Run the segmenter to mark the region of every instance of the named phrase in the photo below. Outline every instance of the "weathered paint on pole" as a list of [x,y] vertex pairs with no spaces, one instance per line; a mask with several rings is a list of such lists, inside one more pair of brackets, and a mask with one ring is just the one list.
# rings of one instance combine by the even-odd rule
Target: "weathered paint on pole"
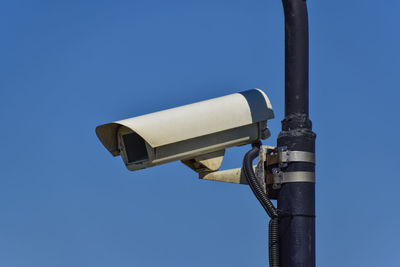
[[[312,125],[309,119],[309,107],[308,68],[309,51],[308,42],[308,18],[306,0],[282,0],[285,14],[285,117],[282,123],[282,129],[277,141],[278,147],[284,147],[288,150],[295,151],[315,152],[315,135],[312,131]],[[295,182],[282,184],[278,196],[278,209],[283,214],[279,220],[279,231],[280,261],[281,267],[315,267],[315,184],[311,182]],[[283,172],[315,172],[315,164],[307,162],[290,162]]]

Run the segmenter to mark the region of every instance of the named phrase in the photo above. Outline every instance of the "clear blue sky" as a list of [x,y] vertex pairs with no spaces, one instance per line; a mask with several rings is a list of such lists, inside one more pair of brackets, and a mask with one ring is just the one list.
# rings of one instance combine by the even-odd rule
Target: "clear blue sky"
[[[102,123],[173,107],[256,87],[264,90],[270,97],[277,117],[270,124],[273,136],[265,144],[274,145],[283,116],[284,58],[282,6],[279,0],[122,1],[23,1],[2,1],[0,12],[0,148],[0,267],[22,267],[139,266],[144,267],[267,266],[267,217],[247,186],[201,181],[189,168],[178,162],[136,172],[129,172],[119,158],[112,158],[95,136],[95,127]],[[310,113],[317,135],[317,264],[324,267],[369,266],[399,266],[400,208],[399,149],[400,39],[399,0],[310,1]],[[227,150],[223,168],[239,167],[248,146]]]

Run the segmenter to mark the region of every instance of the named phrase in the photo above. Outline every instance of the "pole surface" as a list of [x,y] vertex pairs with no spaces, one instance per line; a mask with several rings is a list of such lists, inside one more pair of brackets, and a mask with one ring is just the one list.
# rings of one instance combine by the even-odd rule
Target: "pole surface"
[[[312,131],[312,125],[309,119],[308,58],[308,20],[306,0],[282,0],[285,17],[285,117],[282,123],[282,130],[279,135],[277,142],[278,147],[284,147],[292,151],[300,151],[315,152],[315,135]],[[281,267],[315,267],[315,184],[310,182],[295,182],[282,184],[278,197],[278,209],[283,214],[279,220],[279,236],[280,258]],[[290,162],[283,172],[305,171],[315,172],[315,164],[304,162]]]

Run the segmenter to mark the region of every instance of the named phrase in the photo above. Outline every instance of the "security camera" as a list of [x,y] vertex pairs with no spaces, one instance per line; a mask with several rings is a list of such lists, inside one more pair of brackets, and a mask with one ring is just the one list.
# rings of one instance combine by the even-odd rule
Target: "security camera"
[[253,143],[259,140],[268,138],[270,134],[267,125],[267,120],[272,119],[274,115],[270,101],[264,92],[258,89],[249,90],[157,112],[101,125],[96,128],[96,133],[101,142],[113,156],[121,156],[127,168],[132,171],[146,168],[170,162],[180,160],[198,173],[219,170],[226,148]]

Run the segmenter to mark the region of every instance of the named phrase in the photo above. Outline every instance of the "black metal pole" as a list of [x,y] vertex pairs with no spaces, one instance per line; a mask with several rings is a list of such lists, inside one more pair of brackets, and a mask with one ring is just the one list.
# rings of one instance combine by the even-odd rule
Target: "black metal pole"
[[[315,152],[315,135],[312,131],[312,125],[309,119],[308,82],[308,23],[307,6],[305,0],[282,0],[284,9],[285,21],[285,117],[282,123],[282,129],[277,141],[278,147],[284,147],[292,151],[298,151]],[[278,210],[284,215],[279,218],[279,239],[281,267],[315,267],[315,184],[311,182],[293,182],[282,184],[278,197]],[[306,162],[290,162],[283,172],[296,172],[300,171],[315,172],[315,164]]]

